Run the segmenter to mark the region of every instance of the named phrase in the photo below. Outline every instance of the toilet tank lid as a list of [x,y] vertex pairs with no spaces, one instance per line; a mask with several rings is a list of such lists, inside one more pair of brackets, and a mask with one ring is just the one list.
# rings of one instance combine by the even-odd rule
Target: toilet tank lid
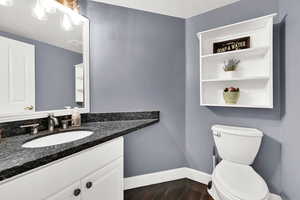
[[239,136],[257,137],[263,137],[263,132],[257,129],[252,128],[240,127],[233,126],[219,125],[214,125],[212,126],[212,130],[214,133],[217,132],[226,134],[241,135]]

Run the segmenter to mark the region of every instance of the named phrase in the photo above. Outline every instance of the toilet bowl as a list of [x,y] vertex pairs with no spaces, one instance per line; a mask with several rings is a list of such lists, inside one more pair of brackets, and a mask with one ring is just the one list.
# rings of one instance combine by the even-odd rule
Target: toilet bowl
[[214,200],[268,200],[270,195],[268,187],[266,183],[260,175],[256,173],[254,169],[250,166],[253,162],[259,150],[261,142],[263,136],[262,132],[256,129],[218,125],[214,125],[212,129],[216,146],[221,158],[224,159],[215,167],[212,177],[213,188],[218,198]]
[[216,168],[214,171],[212,178],[213,184],[214,182],[215,189],[219,197],[223,200],[267,200],[269,196],[269,191],[267,185],[263,179],[256,173],[252,167],[244,165],[238,164],[223,160]]

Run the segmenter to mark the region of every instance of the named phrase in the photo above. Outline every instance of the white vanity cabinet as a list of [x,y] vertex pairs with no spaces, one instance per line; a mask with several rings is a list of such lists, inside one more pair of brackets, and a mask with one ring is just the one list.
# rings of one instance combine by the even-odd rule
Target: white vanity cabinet
[[31,171],[26,174],[5,182],[0,185],[0,195],[1,199],[10,200],[18,200],[22,199],[27,200],[96,200],[100,199],[111,200],[123,200],[123,138],[116,139],[86,150],[43,167]]

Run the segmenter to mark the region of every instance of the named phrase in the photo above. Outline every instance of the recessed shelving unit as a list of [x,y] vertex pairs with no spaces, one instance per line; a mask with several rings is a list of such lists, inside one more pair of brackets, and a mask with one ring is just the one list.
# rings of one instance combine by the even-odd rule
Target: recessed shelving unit
[[[250,20],[205,31],[197,34],[200,42],[200,106],[242,107],[255,108],[273,108],[273,19],[276,14],[270,15]],[[250,48],[222,53],[213,53],[213,43],[224,41],[250,36]],[[224,89],[230,87],[240,88],[240,97],[237,104],[226,104],[223,98],[223,93]],[[237,69],[233,72],[224,72],[224,62],[230,59],[236,59],[240,60]]]

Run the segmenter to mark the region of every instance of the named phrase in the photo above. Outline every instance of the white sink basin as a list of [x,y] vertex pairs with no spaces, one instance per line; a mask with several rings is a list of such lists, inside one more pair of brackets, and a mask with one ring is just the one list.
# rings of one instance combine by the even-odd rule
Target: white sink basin
[[22,147],[27,148],[37,148],[51,146],[66,143],[82,139],[89,136],[93,134],[93,132],[91,131],[82,130],[80,131],[72,131],[60,133],[52,135],[46,136],[32,140],[23,144]]

